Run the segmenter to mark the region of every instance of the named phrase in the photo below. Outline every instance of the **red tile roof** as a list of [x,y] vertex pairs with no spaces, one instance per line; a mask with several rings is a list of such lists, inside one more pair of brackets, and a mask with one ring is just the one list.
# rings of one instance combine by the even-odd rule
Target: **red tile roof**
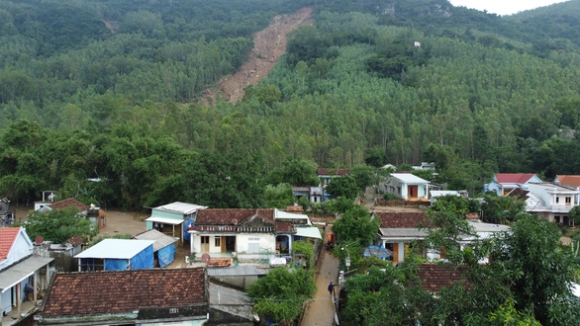
[[71,207],[76,207],[79,211],[80,212],[87,211],[88,207],[84,204],[75,198],[69,198],[50,204],[51,209],[59,210]]
[[274,216],[274,209],[206,209],[198,211],[195,223],[195,225],[226,225],[235,226],[240,225],[247,221],[254,216],[262,217],[265,221],[275,226],[277,231],[282,232],[292,232],[293,228],[292,224],[284,222],[275,221]]
[[39,314],[46,317],[95,315],[131,312],[146,307],[157,307],[161,308],[178,307],[207,303],[204,268],[188,268],[186,269],[160,269],[125,271],[115,271],[57,274],[46,298],[44,309]]
[[534,174],[508,174],[500,173],[495,175],[498,182],[499,183],[512,183],[523,184],[529,181],[532,177],[537,176]]
[[462,280],[462,275],[465,271],[465,267],[461,266],[459,268],[447,265],[432,263],[427,263],[419,265],[419,277],[422,281],[422,285],[425,290],[432,293],[437,292],[446,286],[450,286],[456,282],[463,282],[464,284],[468,281]]
[[380,222],[380,228],[418,228],[420,223],[425,224],[422,226],[427,227],[428,225],[429,219],[425,213],[421,212],[375,212],[376,215]]
[[556,177],[562,186],[563,185],[572,186],[576,187],[580,187],[580,175],[557,175]]
[[0,261],[6,259],[22,227],[6,227],[4,228],[0,228]]
[[242,223],[255,215],[262,217],[270,222],[274,224],[274,209],[206,209],[198,211],[195,222],[196,224],[225,225],[237,225]]
[[322,168],[318,168],[317,171],[317,175],[322,176],[322,175],[329,176],[340,176],[347,175],[350,173],[350,169],[348,168],[338,169]]

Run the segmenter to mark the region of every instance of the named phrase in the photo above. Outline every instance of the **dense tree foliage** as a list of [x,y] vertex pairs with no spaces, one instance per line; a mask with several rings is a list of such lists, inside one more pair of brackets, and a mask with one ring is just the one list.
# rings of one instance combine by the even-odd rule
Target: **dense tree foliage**
[[[579,261],[574,248],[565,247],[560,242],[560,232],[554,224],[532,215],[522,215],[513,223],[511,232],[503,232],[488,239],[478,239],[476,234],[469,226],[464,216],[472,204],[458,196],[440,199],[428,212],[431,219],[429,235],[421,247],[435,249],[446,248],[446,268],[462,271],[463,280],[440,290],[435,297],[423,290],[417,272],[421,259],[412,254],[397,268],[388,265],[383,271],[372,267],[367,272],[348,279],[346,287],[347,297],[343,317],[353,324],[384,325],[384,318],[389,318],[389,324],[414,325],[418,322],[423,325],[567,325],[576,323],[580,307],[578,301],[571,298],[570,285],[575,279]],[[466,237],[476,239],[461,252],[458,248]],[[490,258],[488,263],[482,265],[481,260]]]
[[[436,161],[438,174],[431,181],[478,193],[494,172],[537,172],[549,179],[558,174],[580,174],[580,166],[574,163],[580,148],[575,129],[580,119],[578,106],[580,57],[575,29],[579,16],[572,1],[536,13],[504,17],[454,7],[444,0],[315,1],[314,23],[291,32],[286,55],[259,85],[248,90],[243,102],[232,105],[219,98],[209,106],[197,101],[204,91],[243,63],[252,45],[251,34],[267,25],[275,14],[288,13],[313,2],[307,1],[175,1],[110,0],[95,2],[21,1],[0,0],[0,125],[3,130],[0,188],[19,202],[31,202],[45,189],[58,189],[65,194],[93,198],[108,205],[136,208],[179,199],[221,207],[263,205],[264,186],[270,184],[315,185],[314,167],[352,167],[363,162],[375,166],[390,163],[397,165]],[[532,22],[542,27],[530,30]]]
[[332,229],[339,241],[347,243],[356,243],[361,247],[365,247],[372,243],[370,242],[375,239],[378,232],[379,223],[377,219],[370,216],[367,209],[361,206],[356,205],[344,213],[343,213],[339,219],[333,224]]
[[294,204],[295,199],[292,190],[292,186],[286,183],[281,183],[275,186],[271,185],[266,186],[264,196],[264,202],[267,207],[280,208],[285,209],[285,208]]
[[307,300],[311,299],[316,291],[316,285],[313,278],[313,272],[302,269],[289,270],[285,268],[274,268],[264,277],[259,279],[248,288],[248,293],[253,299],[255,303],[254,308],[256,313],[265,320],[271,320],[282,325],[291,325],[301,314],[303,305]]
[[36,213],[32,215],[22,224],[26,229],[28,236],[33,240],[38,236],[42,236],[47,241],[51,241],[57,244],[63,243],[74,236],[81,236],[86,243],[99,233],[97,226],[89,220],[77,215],[79,210],[73,209],[63,209],[61,210],[52,210],[46,213]]
[[336,198],[340,197],[344,197],[348,199],[353,200],[361,193],[361,189],[357,183],[357,181],[354,177],[349,175],[338,177],[333,178],[331,182],[325,187],[325,191]]

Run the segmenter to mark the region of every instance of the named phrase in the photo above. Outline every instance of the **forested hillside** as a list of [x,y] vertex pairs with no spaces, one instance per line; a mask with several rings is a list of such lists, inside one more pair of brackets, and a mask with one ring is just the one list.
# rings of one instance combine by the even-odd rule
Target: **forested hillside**
[[[260,206],[267,173],[281,167],[287,158],[302,158],[326,167],[347,167],[364,162],[369,153],[386,153],[387,161],[396,165],[435,161],[440,172],[435,181],[476,192],[493,172],[537,172],[549,179],[558,174],[580,174],[575,158],[580,155],[580,145],[575,134],[580,120],[580,55],[577,31],[580,26],[580,0],[574,0],[508,18],[455,7],[444,0],[318,0],[314,1],[264,0],[211,1],[189,0],[18,1],[0,0],[0,126],[4,133],[1,140],[0,189],[20,202],[34,200],[43,189],[61,189],[62,195],[83,195],[111,205],[135,208],[179,199],[217,207]],[[197,103],[204,92],[223,76],[236,71],[252,48],[252,34],[268,25],[275,15],[293,12],[305,6],[314,6],[314,25],[301,27],[290,35],[287,53],[261,85],[247,88],[244,100],[233,105],[219,99],[210,106]],[[101,182],[87,182],[86,178],[100,178]]]

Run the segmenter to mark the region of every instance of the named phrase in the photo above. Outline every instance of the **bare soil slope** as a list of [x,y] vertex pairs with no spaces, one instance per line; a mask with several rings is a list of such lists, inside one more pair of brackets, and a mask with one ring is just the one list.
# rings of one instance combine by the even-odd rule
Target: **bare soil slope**
[[243,89],[249,85],[257,85],[260,79],[266,77],[272,68],[286,51],[287,39],[286,34],[303,24],[311,24],[310,17],[313,7],[305,7],[290,15],[275,16],[271,25],[254,35],[254,47],[247,62],[233,75],[229,75],[224,77],[220,80],[218,89],[209,90],[204,97],[203,102],[207,103],[210,97],[214,103],[218,92],[222,93],[223,98],[233,104],[242,99],[244,95]]

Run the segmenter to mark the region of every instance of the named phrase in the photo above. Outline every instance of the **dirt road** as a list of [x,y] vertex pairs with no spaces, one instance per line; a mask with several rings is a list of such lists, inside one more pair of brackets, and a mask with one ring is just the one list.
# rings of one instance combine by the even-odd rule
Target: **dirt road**
[[[328,286],[331,281],[335,284],[338,284],[339,262],[330,252],[323,250],[318,262],[316,279],[317,291],[313,300],[306,309],[301,324],[303,326],[330,326],[334,325],[334,314],[335,312],[332,299],[328,290]],[[325,235],[330,232],[331,226],[326,226]],[[337,286],[335,289],[336,296],[338,296],[339,290]]]
[[224,99],[233,104],[242,99],[244,95],[243,89],[249,85],[257,85],[260,79],[266,77],[274,66],[285,52],[287,43],[287,33],[297,28],[301,25],[310,23],[310,16],[314,7],[305,7],[290,15],[275,16],[272,23],[265,29],[255,34],[253,39],[254,47],[247,62],[233,75],[229,75],[224,77],[220,80],[218,89],[209,90],[202,101],[207,104],[210,97],[215,104],[216,95],[219,91],[222,93]]

